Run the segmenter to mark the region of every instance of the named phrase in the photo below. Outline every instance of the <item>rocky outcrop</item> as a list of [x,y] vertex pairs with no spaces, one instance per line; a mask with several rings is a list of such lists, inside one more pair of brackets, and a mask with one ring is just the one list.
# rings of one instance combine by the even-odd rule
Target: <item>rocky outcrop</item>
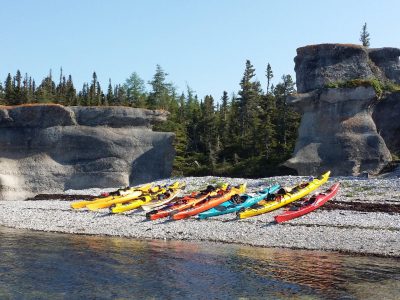
[[31,106],[0,107],[0,199],[18,199],[44,192],[61,192],[67,189],[79,189],[93,187],[120,187],[168,177],[171,173],[174,154],[173,141],[174,135],[170,133],[153,132],[151,128],[152,124],[166,119],[167,112],[121,107],[65,107],[58,105],[35,105]]
[[377,127],[378,132],[383,138],[390,152],[394,154],[399,157],[400,155],[400,92],[396,92],[388,95],[384,98],[375,106],[374,111],[372,116],[375,123]]
[[382,71],[386,78],[400,84],[400,62],[399,58],[400,54],[400,49],[396,48],[385,47],[383,48],[368,49],[369,57],[378,68]]
[[360,87],[353,89],[328,89],[321,92],[312,92],[290,100],[303,115],[299,130],[299,134],[294,153],[294,157],[287,161],[284,165],[296,169],[300,175],[319,174],[327,170],[331,170],[333,175],[352,175],[359,174],[365,171],[371,173],[378,173],[391,158],[390,154],[382,137],[378,134],[369,109],[371,104],[375,101],[376,97],[374,89],[370,87]]
[[[357,175],[363,172],[374,174],[378,173],[392,158],[385,142],[391,140],[396,134],[399,127],[400,113],[398,109],[391,112],[391,121],[382,119],[384,112],[378,112],[392,109],[397,107],[394,98],[399,97],[393,95],[379,101],[374,89],[367,86],[362,86],[351,88],[325,88],[328,83],[344,82],[354,79],[370,79],[391,80],[400,83],[400,76],[399,49],[392,48],[369,49],[356,45],[332,44],[323,44],[298,48],[295,60],[296,81],[299,94],[291,96],[287,101],[303,114],[299,130],[299,135],[293,157],[284,164],[294,169],[301,175],[315,174],[330,169],[333,175]],[[372,119],[372,113],[376,105],[377,109]]]
[[328,44],[322,44],[303,47],[297,49],[297,55],[294,60],[295,61],[296,83],[298,93],[304,93],[316,89],[324,87],[328,83],[332,82],[345,81],[357,78],[364,79],[376,77],[382,77],[381,72],[373,67],[369,59],[368,52],[364,47],[356,45]]

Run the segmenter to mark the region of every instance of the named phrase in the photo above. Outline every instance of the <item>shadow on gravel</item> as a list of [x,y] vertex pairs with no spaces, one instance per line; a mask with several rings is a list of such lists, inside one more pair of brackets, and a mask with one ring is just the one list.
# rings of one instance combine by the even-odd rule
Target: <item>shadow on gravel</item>
[[57,194],[39,194],[33,197],[25,199],[28,200],[32,201],[49,200],[57,200],[68,201],[87,200],[91,200],[96,198],[99,196],[87,195],[75,195]]
[[272,221],[267,223],[263,226],[261,227],[263,228],[274,226],[279,224],[278,223],[274,221]]
[[371,203],[352,201],[328,201],[327,203],[318,209],[325,210],[346,210],[364,212],[374,212],[395,213],[400,213],[400,204],[375,203]]

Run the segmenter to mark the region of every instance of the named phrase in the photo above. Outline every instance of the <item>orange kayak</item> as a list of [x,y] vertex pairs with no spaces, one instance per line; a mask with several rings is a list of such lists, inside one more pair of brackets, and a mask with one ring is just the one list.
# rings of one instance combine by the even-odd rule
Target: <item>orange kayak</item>
[[171,219],[176,220],[184,219],[198,214],[202,212],[212,208],[226,201],[230,200],[233,196],[241,194],[245,192],[246,188],[246,183],[237,187],[233,187],[218,191],[215,196],[210,196],[197,203],[188,209],[175,213],[171,213],[170,216]]
[[[163,207],[146,213],[146,218],[149,220],[155,220],[161,218],[167,217],[172,214],[188,209],[191,207],[204,200],[208,197],[212,195],[216,195],[220,189],[214,188],[213,186],[208,186],[207,189],[187,195],[178,199],[178,200]],[[221,189],[222,190],[225,188],[223,187]]]

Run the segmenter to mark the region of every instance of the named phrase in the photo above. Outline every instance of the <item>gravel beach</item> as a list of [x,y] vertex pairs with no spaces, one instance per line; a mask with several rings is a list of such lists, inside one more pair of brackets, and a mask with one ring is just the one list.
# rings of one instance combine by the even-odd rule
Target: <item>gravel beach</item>
[[[71,201],[57,199],[46,200],[0,201],[0,226],[66,233],[119,236],[140,239],[166,239],[212,241],[228,243],[238,243],[264,247],[280,247],[298,249],[337,251],[370,255],[400,257],[400,178],[396,176],[392,178],[377,178],[333,177],[319,191],[325,190],[334,182],[341,182],[341,187],[337,196],[320,209],[300,218],[281,224],[275,224],[273,217],[280,213],[282,209],[252,218],[237,220],[233,214],[202,220],[194,218],[181,221],[171,221],[167,220],[145,221],[145,214],[141,209],[128,213],[117,215],[110,215],[107,209],[94,212],[86,210],[74,210],[70,208]],[[186,193],[203,188],[209,184],[216,184],[224,182],[236,185],[247,181],[248,192],[254,192],[277,182],[284,186],[291,186],[309,178],[298,176],[284,176],[262,179],[249,179],[210,177],[197,177],[173,178],[156,182],[158,184],[171,183],[176,180],[186,181]],[[91,194],[95,195],[101,192],[97,189],[76,191],[65,191],[67,195]]]

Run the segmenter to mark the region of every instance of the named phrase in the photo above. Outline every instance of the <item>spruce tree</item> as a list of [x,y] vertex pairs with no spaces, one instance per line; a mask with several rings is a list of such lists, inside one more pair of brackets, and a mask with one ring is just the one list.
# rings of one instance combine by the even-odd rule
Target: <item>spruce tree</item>
[[221,104],[218,111],[218,132],[220,152],[221,152],[223,157],[221,158],[224,160],[226,159],[224,149],[227,144],[228,144],[229,134],[229,98],[228,94],[225,90],[221,98]]
[[50,69],[49,75],[43,79],[41,83],[38,87],[36,93],[36,97],[38,102],[42,102],[55,103],[56,93],[56,86],[52,78],[52,72]]
[[3,105],[5,104],[4,99],[4,90],[2,85],[0,81],[0,104]]
[[126,89],[127,98],[129,105],[134,107],[145,108],[146,106],[146,96],[145,83],[143,79],[135,72],[133,72],[128,79],[127,78],[124,85],[125,91]]
[[362,31],[360,33],[360,41],[361,41],[363,46],[365,47],[369,47],[370,45],[370,35],[368,31],[367,30],[367,23],[364,23],[363,28],[362,26]]
[[166,82],[166,77],[168,74],[164,72],[160,65],[156,64],[156,72],[154,76],[153,75],[153,80],[148,82],[151,85],[152,89],[147,99],[147,107],[151,109],[161,108],[165,109],[168,102],[168,96],[169,98],[168,91],[169,93],[170,84]]
[[287,102],[287,96],[295,92],[294,83],[290,75],[282,75],[282,82],[275,87],[274,92],[276,98],[277,114],[277,128],[278,132],[277,137],[283,151],[285,155],[286,154],[291,151],[291,143],[287,143],[292,140],[288,139],[293,136],[293,132],[291,132],[293,128],[293,123],[295,123],[299,115],[295,113],[292,108],[288,107]]
[[5,103],[9,105],[14,105],[14,95],[15,97],[14,87],[11,75],[12,74],[8,73],[5,83],[4,94]]
[[259,117],[259,107],[261,95],[261,86],[259,81],[255,80],[255,69],[249,60],[247,60],[243,77],[240,83],[241,89],[239,92],[239,110],[240,130],[242,151],[242,155],[255,155],[256,145],[258,123],[260,122]]
[[22,96],[22,78],[20,70],[17,70],[16,74],[14,77],[14,99],[13,104],[21,104],[23,103]]
[[115,100],[114,97],[113,89],[111,81],[111,78],[109,78],[109,83],[106,96],[107,105],[111,105],[110,106],[114,105]]
[[71,74],[69,75],[65,85],[65,105],[77,105],[81,104],[77,101],[76,89],[74,87]]
[[269,92],[269,89],[271,81],[273,77],[273,73],[270,63],[269,64],[268,62],[266,71],[267,85],[267,89],[266,93],[268,96]]

